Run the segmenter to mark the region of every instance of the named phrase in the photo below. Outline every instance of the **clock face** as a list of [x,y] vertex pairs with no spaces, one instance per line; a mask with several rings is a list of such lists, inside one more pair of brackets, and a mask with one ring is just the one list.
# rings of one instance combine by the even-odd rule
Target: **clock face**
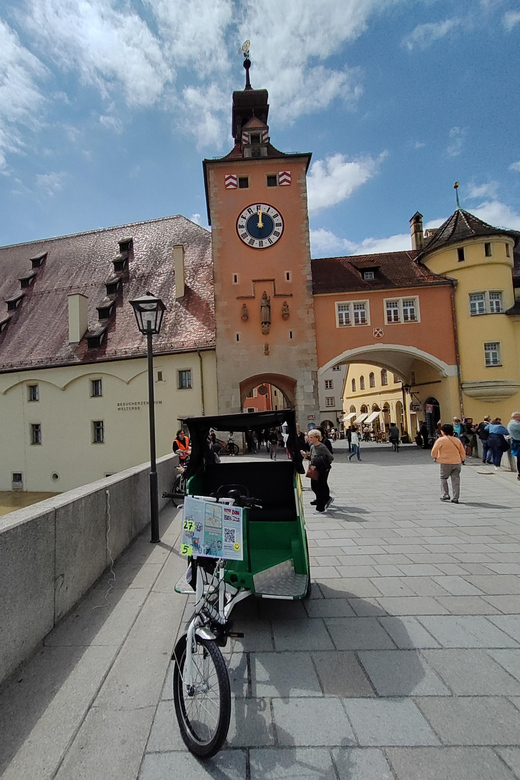
[[267,204],[253,204],[243,210],[239,216],[237,222],[237,231],[240,238],[245,244],[253,248],[260,249],[265,249],[275,244],[282,236],[284,225],[282,217],[278,211],[273,207]]

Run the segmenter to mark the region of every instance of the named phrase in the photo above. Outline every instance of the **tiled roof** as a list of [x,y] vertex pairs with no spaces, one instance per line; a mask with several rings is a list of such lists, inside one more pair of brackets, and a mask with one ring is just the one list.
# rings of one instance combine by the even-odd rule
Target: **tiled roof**
[[[451,284],[450,280],[435,274],[415,261],[419,253],[415,251],[392,252],[344,257],[323,258],[312,260],[313,292],[317,294],[362,291],[368,292],[373,290],[415,286]],[[363,269],[375,269],[375,280],[366,281],[363,277]]]
[[511,231],[491,226],[470,213],[462,209],[457,209],[435,232],[422,249],[421,256],[430,252],[441,248],[445,246],[480,236],[510,235]]
[[[159,219],[0,248],[0,299],[6,301],[19,293],[22,279],[31,271],[31,262],[43,253],[47,255],[21,301],[0,335],[0,372],[63,365],[73,365],[146,355],[146,338],[138,331],[130,301],[150,291],[164,301],[166,308],[161,334],[154,337],[154,354],[215,347],[214,295],[210,232],[181,216]],[[81,293],[88,297],[88,335],[97,333],[100,325],[98,307],[107,301],[106,281],[119,278],[112,261],[120,252],[119,242],[132,237],[133,247],[127,269],[122,274],[122,284],[108,319],[100,322],[109,326],[99,348],[89,350],[85,337],[77,345],[69,344],[68,315],[68,296],[72,293]],[[180,244],[185,248],[185,295],[177,302],[172,254],[172,246]],[[0,321],[7,317],[7,304],[0,303]]]

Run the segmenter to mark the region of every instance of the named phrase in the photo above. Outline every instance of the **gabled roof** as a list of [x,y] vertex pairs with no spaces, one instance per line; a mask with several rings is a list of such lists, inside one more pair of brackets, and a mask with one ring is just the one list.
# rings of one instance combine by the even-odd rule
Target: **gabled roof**
[[[433,273],[428,268],[415,262],[419,251],[400,251],[357,256],[314,259],[312,261],[313,294],[338,293],[361,291],[368,292],[377,290],[428,285],[452,285],[451,280]],[[374,280],[364,280],[363,270],[376,269]]]
[[446,246],[477,237],[482,236],[511,235],[511,231],[495,227],[481,220],[469,212],[462,209],[457,209],[435,232],[424,246],[420,254],[423,255]]
[[[215,339],[213,276],[210,232],[181,216],[159,219],[0,248],[0,320],[7,314],[6,301],[19,293],[21,279],[31,268],[31,259],[43,253],[46,257],[30,287],[24,290],[25,295],[0,335],[0,372],[88,363],[146,355],[146,338],[138,331],[130,301],[150,291],[164,301],[166,308],[161,333],[154,337],[154,354],[166,354],[214,347]],[[97,334],[102,325],[109,324],[99,348],[89,350],[86,336],[77,344],[69,344],[68,295],[80,292],[88,298],[88,334]],[[120,248],[131,238],[127,267],[120,273],[121,283],[108,318],[100,321],[98,308],[107,300],[107,282],[114,281],[114,261],[121,263]],[[185,251],[185,295],[177,301],[172,253],[173,246],[182,244]]]

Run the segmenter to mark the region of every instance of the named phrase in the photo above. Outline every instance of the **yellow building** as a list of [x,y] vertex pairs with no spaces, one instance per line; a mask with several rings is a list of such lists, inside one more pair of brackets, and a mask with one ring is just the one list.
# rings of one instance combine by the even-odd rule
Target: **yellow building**
[[[361,428],[368,426],[375,440],[386,440],[389,426],[391,422],[395,422],[400,429],[402,435],[410,430],[410,416],[406,417],[406,409],[409,398],[403,389],[403,383],[398,375],[386,369],[369,364],[353,364],[349,364],[345,384],[344,407],[343,423],[345,427],[355,424]],[[415,423],[415,412],[412,412],[412,427]]]

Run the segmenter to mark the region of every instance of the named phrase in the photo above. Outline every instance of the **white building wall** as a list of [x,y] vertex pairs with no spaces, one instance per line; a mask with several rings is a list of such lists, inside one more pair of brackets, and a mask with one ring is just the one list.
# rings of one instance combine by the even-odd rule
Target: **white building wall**
[[[149,424],[147,360],[142,358],[71,367],[53,368],[0,375],[0,418],[3,423],[4,445],[0,450],[0,490],[11,490],[13,472],[23,473],[23,490],[62,492],[144,462],[149,458]],[[180,416],[211,414],[217,411],[214,351],[154,357],[156,436],[157,458],[170,452]],[[191,370],[192,389],[178,389],[178,370]],[[104,421],[104,443],[93,443],[93,421]],[[31,444],[31,423],[41,424],[41,444]],[[102,379],[102,397],[91,397],[91,382],[95,379]],[[28,401],[28,386],[38,384],[39,401]],[[201,362],[203,366],[203,381],[201,377]]]

